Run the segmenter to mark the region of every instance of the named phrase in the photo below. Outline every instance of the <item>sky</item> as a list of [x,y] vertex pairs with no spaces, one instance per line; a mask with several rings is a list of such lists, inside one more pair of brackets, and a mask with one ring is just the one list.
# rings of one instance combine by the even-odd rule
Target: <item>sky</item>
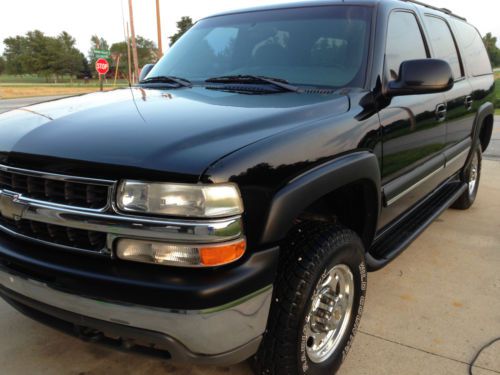
[[[86,55],[90,47],[90,37],[94,34],[104,37],[110,44],[124,40],[123,16],[128,20],[128,0],[17,0],[13,1],[1,0],[0,11],[0,54],[4,52],[3,40],[9,36],[22,35],[31,30],[38,29],[50,36],[56,36],[63,30],[69,32],[77,41],[77,47]],[[164,51],[168,48],[168,36],[175,33],[177,21],[183,16],[190,16],[195,20],[222,11],[267,4],[286,3],[292,0],[160,0],[163,42]],[[487,31],[498,37],[500,47],[500,25],[498,14],[500,10],[500,0],[427,0],[427,2],[439,7],[445,7],[466,18],[480,30],[483,36]],[[136,35],[140,35],[157,42],[155,0],[133,0]]]

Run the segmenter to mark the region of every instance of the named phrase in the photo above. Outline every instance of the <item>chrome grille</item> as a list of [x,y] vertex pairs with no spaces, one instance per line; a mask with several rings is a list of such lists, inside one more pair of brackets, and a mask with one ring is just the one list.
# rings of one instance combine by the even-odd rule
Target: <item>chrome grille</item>
[[21,194],[28,198],[59,204],[90,209],[103,209],[108,205],[109,186],[95,184],[75,182],[30,175],[19,172],[8,171],[0,169],[0,190],[6,190]]
[[28,238],[78,250],[97,252],[102,251],[106,245],[106,234],[104,233],[84,230],[49,224],[27,220],[11,220],[0,217],[0,225],[5,228],[17,234]]
[[[0,230],[11,235],[44,243],[67,249],[107,254],[107,231],[95,231],[87,227],[80,228],[79,225],[66,225],[66,220],[61,218],[63,212],[69,211],[78,214],[104,214],[110,211],[111,192],[115,181],[93,179],[61,175],[23,169],[0,165]],[[44,213],[39,216],[38,212]]]

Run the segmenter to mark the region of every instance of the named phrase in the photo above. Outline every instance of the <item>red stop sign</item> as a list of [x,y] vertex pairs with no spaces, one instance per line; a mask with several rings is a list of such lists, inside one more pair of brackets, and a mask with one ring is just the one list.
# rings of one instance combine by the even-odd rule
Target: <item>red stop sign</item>
[[96,69],[97,72],[102,75],[106,74],[109,70],[109,64],[107,60],[103,58],[101,58],[97,60],[95,65]]

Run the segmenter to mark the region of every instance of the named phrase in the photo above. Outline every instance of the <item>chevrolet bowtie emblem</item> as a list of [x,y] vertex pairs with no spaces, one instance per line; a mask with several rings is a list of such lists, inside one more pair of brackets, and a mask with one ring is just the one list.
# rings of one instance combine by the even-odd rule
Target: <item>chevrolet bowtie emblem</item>
[[5,218],[18,221],[22,219],[23,212],[27,207],[26,205],[19,201],[20,195],[15,193],[13,193],[6,191],[0,191],[0,215]]

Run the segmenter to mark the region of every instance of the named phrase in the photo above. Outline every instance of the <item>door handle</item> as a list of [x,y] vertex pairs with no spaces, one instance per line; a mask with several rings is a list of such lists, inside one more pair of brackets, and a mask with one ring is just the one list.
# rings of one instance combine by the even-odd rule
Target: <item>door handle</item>
[[465,105],[466,109],[470,111],[472,108],[473,104],[473,100],[472,96],[467,96],[465,99]]
[[446,104],[439,104],[436,108],[436,118],[440,121],[444,121],[446,118],[447,112],[447,108]]

